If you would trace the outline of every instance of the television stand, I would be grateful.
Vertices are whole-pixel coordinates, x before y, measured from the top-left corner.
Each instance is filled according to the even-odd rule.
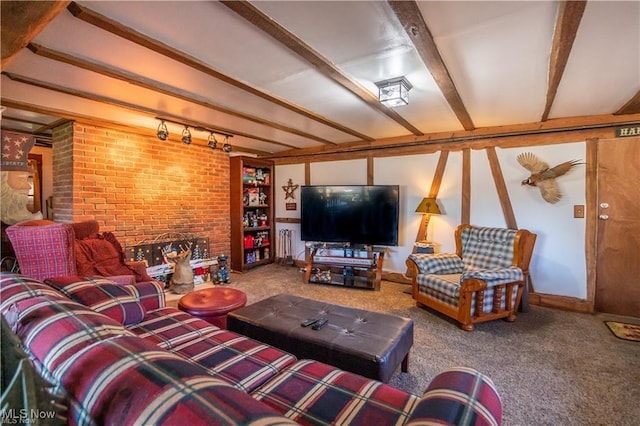
[[[348,287],[374,290],[379,291],[381,281],[384,250],[368,250],[349,247],[339,248],[325,248],[315,247],[312,251],[307,264],[305,276],[305,282],[315,284],[338,285]]]

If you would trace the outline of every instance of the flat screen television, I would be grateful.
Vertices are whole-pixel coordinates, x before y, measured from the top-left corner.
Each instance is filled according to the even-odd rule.
[[[344,186],[324,185],[322,186],[301,186],[301,237],[302,241],[337,242],[349,243],[353,245],[375,245],[398,246],[399,194],[399,185],[354,185]]]

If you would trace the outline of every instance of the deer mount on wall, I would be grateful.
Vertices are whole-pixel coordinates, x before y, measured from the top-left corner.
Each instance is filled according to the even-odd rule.
[[[530,176],[521,182],[522,185],[535,186],[540,190],[541,195],[546,202],[553,204],[558,202],[561,198],[562,194],[556,182],[556,178],[568,173],[576,166],[582,164],[579,160],[574,160],[566,161],[550,168],[548,164],[540,159],[534,154],[530,152],[526,152],[518,155],[517,160],[524,168],[531,172]]]

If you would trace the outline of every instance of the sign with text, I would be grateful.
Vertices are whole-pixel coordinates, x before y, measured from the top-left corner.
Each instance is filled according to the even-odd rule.
[[[615,132],[616,137],[627,137],[640,136],[640,124],[637,125],[627,126],[616,127]]]

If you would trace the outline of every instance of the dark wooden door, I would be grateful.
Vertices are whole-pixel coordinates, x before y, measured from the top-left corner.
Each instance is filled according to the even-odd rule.
[[[640,317],[640,138],[619,138],[598,142],[597,194],[597,249],[595,305],[596,311],[628,316]]]

